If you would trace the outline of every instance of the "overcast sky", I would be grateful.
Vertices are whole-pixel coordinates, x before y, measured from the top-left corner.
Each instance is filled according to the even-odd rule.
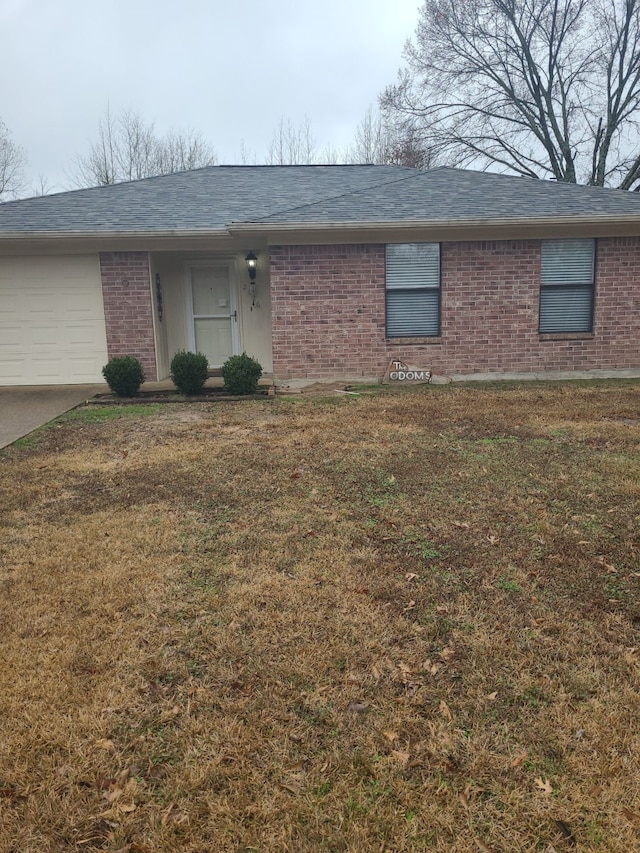
[[[127,108],[154,122],[158,132],[190,129],[202,134],[215,150],[220,163],[240,162],[241,146],[263,158],[281,116],[297,126],[307,115],[319,146],[345,147],[352,139],[359,120],[386,84],[393,82],[402,63],[402,47],[415,30],[420,0],[276,0],[63,0],[0,0],[0,80],[0,116],[29,158],[29,184],[33,188],[42,175],[55,190],[71,188],[76,156],[86,153],[108,104],[113,114]]]

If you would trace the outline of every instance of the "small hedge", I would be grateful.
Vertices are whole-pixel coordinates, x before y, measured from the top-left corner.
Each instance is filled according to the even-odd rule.
[[[230,357],[222,366],[222,374],[225,390],[234,395],[245,395],[255,393],[258,386],[258,381],[262,374],[262,367],[258,361],[244,353]]]
[[[204,384],[208,377],[208,360],[205,354],[182,351],[178,351],[172,358],[170,366],[170,377],[177,388],[182,394],[190,396],[202,393]]]
[[[144,370],[139,360],[132,356],[126,355],[112,358],[102,369],[102,373],[112,392],[121,397],[132,397],[137,395],[142,384],[145,380]]]

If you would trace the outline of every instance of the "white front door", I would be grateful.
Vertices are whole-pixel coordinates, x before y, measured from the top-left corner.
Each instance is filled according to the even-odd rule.
[[[235,290],[232,285],[229,264],[200,263],[188,265],[188,292],[192,319],[190,332],[191,348],[207,356],[210,368],[219,368],[230,356],[238,353],[238,322]]]

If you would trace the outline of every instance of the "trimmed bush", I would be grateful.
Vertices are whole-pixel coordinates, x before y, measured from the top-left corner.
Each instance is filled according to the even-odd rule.
[[[245,395],[255,393],[258,386],[258,381],[262,374],[262,367],[258,361],[244,353],[230,357],[222,366],[222,373],[225,389],[233,395]]]
[[[170,368],[170,376],[179,391],[185,395],[196,395],[202,393],[204,384],[208,377],[208,359],[204,354],[183,351],[179,351],[172,357]]]
[[[102,369],[102,373],[112,392],[121,397],[132,397],[137,395],[141,385],[145,379],[143,367],[138,359],[129,355],[113,357]]]

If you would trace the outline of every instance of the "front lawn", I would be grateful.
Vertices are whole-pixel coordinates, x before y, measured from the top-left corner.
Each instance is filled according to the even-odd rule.
[[[52,853],[60,851],[325,853],[590,851],[629,853],[640,845],[640,386],[639,382],[425,387],[385,392],[127,409],[82,409],[0,455],[0,852]]]

